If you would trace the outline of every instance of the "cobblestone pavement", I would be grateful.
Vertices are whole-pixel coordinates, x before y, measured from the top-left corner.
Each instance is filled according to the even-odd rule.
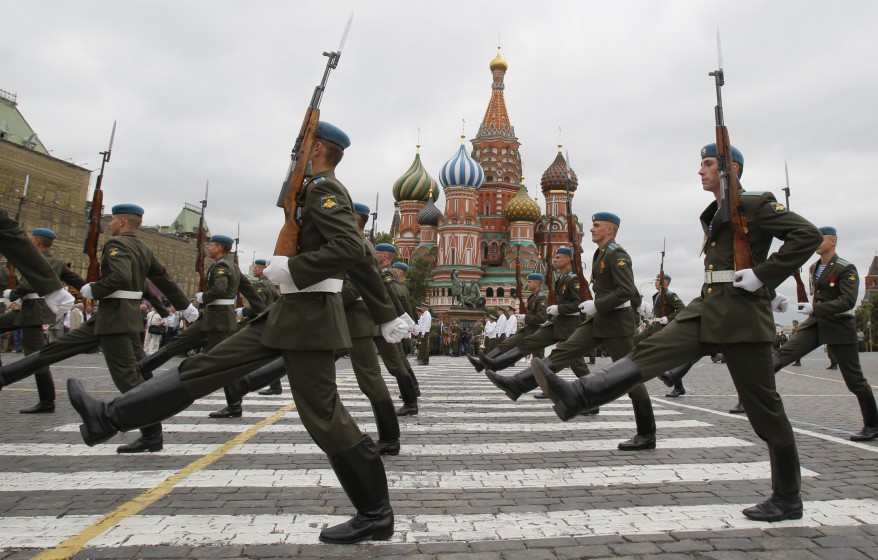
[[[32,379],[0,391],[2,430],[0,441],[0,558],[405,558],[532,559],[555,558],[878,559],[878,442],[856,444],[846,438],[862,425],[857,404],[822,352],[815,351],[798,367],[787,367],[778,376],[778,386],[797,434],[803,472],[804,519],[773,524],[749,522],[739,512],[770,494],[768,453],[743,416],[726,413],[737,400],[725,367],[704,358],[686,378],[687,394],[677,399],[665,398],[666,388],[655,380],[649,383],[656,411],[659,445],[655,451],[620,452],[615,445],[635,432],[628,399],[601,408],[600,414],[560,423],[547,402],[526,396],[512,403],[461,358],[433,357],[429,366],[415,366],[423,393],[419,415],[401,419],[403,453],[385,459],[397,531],[390,541],[349,546],[325,546],[316,541],[320,527],[346,519],[353,512],[326,460],[301,427],[287,391],[277,397],[248,396],[243,419],[208,419],[207,413],[224,405],[221,391],[165,423],[165,451],[142,455],[116,455],[115,447],[136,437],[129,432],[93,449],[80,443],[77,418],[62,391],[71,375],[108,398],[116,394],[100,354],[79,356],[53,368],[59,393],[57,413],[31,416],[17,413],[37,400]],[[358,392],[347,359],[338,362],[340,394],[365,432],[375,433],[368,401]],[[878,386],[878,354],[860,355],[872,386]],[[387,380],[396,399],[396,384]],[[4,354],[7,363],[18,356]]]

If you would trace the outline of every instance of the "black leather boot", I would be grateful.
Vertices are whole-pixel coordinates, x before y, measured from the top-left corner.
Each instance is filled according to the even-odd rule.
[[[516,347],[494,357],[490,357],[489,355],[480,353],[479,357],[484,365],[485,369],[491,370],[495,372],[502,370],[513,365],[526,355]]]
[[[167,351],[167,347],[161,347],[157,351],[136,363],[137,370],[145,379],[149,380],[152,376],[153,371],[170,360],[173,356]]]
[[[618,450],[631,451],[651,449],[656,449],[656,425],[651,400],[647,399],[641,399],[639,400],[632,400],[632,404],[637,428],[637,432],[633,438],[618,444]]]
[[[516,401],[523,394],[531,391],[537,387],[537,383],[530,366],[523,370],[511,376],[497,375],[492,369],[486,369],[485,374],[490,381],[497,387],[503,391],[511,400]],[[551,363],[547,357],[543,360],[549,362],[548,368],[552,368]]]
[[[769,445],[772,481],[772,496],[767,500],[754,506],[745,509],[741,512],[750,519],[759,521],[774,522],[789,519],[801,519],[803,515],[803,506],[800,494],[801,479],[800,466],[796,446],[792,445],[783,447]]]
[[[553,409],[562,420],[566,421],[581,413],[612,401],[634,389],[642,381],[640,369],[630,358],[624,358],[609,365],[603,369],[571,382],[562,379],[537,359],[532,359],[531,366],[538,384],[543,391],[554,403]]]
[[[420,397],[421,396],[421,392],[419,387],[419,383],[413,371],[409,371],[409,374],[412,380],[412,381],[414,388],[414,393],[416,397]]]
[[[678,366],[659,375],[659,379],[668,387],[675,387],[679,384],[682,384],[682,379],[689,371],[693,366],[695,362],[691,362]]]
[[[320,541],[333,544],[352,544],[366,540],[387,540],[394,534],[394,516],[390,505],[387,481],[383,464],[373,442],[369,436],[365,436],[362,440],[352,448],[342,453],[328,456],[329,461],[341,485],[357,512],[355,517],[341,524],[323,529],[319,537]]]
[[[485,368],[485,364],[482,362],[481,357],[483,354],[480,352],[478,357],[467,354],[467,358],[476,371],[479,372],[483,371]],[[499,348],[496,348],[483,355],[488,357],[493,358],[501,354]]]
[[[32,353],[13,363],[0,367],[0,388],[7,386],[26,378],[32,375],[45,366],[47,364],[42,364],[40,358],[40,351]]]
[[[860,432],[850,436],[850,440],[855,441],[871,441],[878,438],[878,407],[874,395],[870,394],[862,396],[858,395],[858,399],[863,419],[864,425]]]
[[[80,426],[80,433],[85,443],[90,446],[105,442],[119,432],[150,426],[170,417],[185,409],[194,402],[194,398],[185,390],[180,379],[179,372],[175,370],[140,385],[108,402],[98,400],[87,393],[79,380],[70,378],[67,383],[68,396],[73,407],[82,418],[83,422]]]
[[[211,418],[240,418],[242,415],[242,399],[235,396],[235,390],[228,387],[224,387],[224,391],[227,403],[228,405],[217,411],[211,412],[207,415]]]
[[[373,412],[376,422],[377,430],[379,438],[377,444],[377,450],[380,455],[398,455],[400,450],[400,431],[399,424],[392,400],[389,399],[372,403]]]
[[[23,414],[52,413],[55,411],[55,401],[42,401],[42,400],[32,407],[21,409],[19,412]]]
[[[279,379],[269,384],[269,386],[262,390],[258,391],[257,394],[265,396],[276,395],[281,395],[283,391],[282,386],[280,379]]]
[[[230,383],[223,388],[228,402],[241,402],[243,398],[250,392],[270,386],[274,383],[280,384],[280,380],[285,374],[285,366],[282,358],[277,358],[242,377]]]
[[[163,441],[162,428],[160,423],[140,428],[141,436],[136,440],[128,444],[120,445],[115,451],[122,454],[131,453],[155,452],[163,450]]]
[[[729,409],[729,413],[734,414],[741,414],[745,413],[745,410],[741,402],[739,401],[733,408]]]
[[[396,411],[396,416],[418,415],[418,406],[416,393],[413,380],[412,380],[411,376],[396,378],[404,405]]]

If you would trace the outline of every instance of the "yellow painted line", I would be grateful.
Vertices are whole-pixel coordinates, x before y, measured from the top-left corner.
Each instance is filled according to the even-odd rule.
[[[259,430],[282,419],[285,414],[295,409],[295,404],[291,403],[277,410],[273,415],[254,425],[249,429],[233,438],[209,454],[201,457],[175,473],[161,483],[137,496],[106,515],[90,526],[51,549],[47,549],[32,558],[36,560],[66,560],[80,552],[88,542],[104,533],[127,518],[137,514],[168,494],[184,479],[195,473],[208,467],[223,457],[234,447],[244,443],[257,434]]]

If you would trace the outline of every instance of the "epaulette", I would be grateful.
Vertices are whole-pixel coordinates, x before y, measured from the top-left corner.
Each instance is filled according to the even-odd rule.
[[[766,194],[771,194],[770,192],[766,191],[745,191],[741,193],[741,195],[746,196],[762,196]]]
[[[620,248],[620,247],[617,243],[613,242],[610,242],[607,246],[607,248],[614,251]]]
[[[851,263],[843,259],[839,258],[837,258],[836,263],[841,265],[846,266],[851,265]]]

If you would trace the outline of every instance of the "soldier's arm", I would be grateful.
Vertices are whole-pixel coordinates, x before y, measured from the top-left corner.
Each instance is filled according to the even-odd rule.
[[[341,292],[343,305],[346,307],[361,297],[356,289],[352,283],[349,278],[345,278]]]
[[[558,302],[558,307],[559,315],[569,315],[580,311],[578,307],[581,302],[580,285],[580,279],[575,275],[571,273],[564,281],[564,285],[567,287],[563,298],[557,296]]]
[[[127,247],[114,239],[109,239],[104,246],[104,263],[102,263],[100,279],[91,284],[92,293],[96,299],[101,299],[118,290],[130,290],[135,285],[132,276],[133,265],[132,256]]]
[[[202,300],[204,304],[208,304],[213,301],[220,299],[228,299],[229,283],[229,279],[232,273],[230,265],[224,261],[216,263],[208,278],[208,289],[202,295]]]
[[[168,310],[165,307],[163,303],[155,294],[152,290],[148,283],[144,290],[143,296],[152,306],[161,317],[164,318],[168,317],[170,314]]]
[[[247,299],[247,305],[246,309],[252,314],[258,315],[260,313],[267,307],[267,303],[264,297],[256,288],[246,276],[241,275],[238,290],[241,295]]]
[[[379,325],[397,318],[396,310],[392,304],[376,267],[367,262],[361,262],[348,269],[347,273],[353,285],[357,290],[365,303],[374,322]]]
[[[607,272],[612,275],[613,289],[595,300],[595,304],[599,314],[607,314],[619,306],[634,299],[637,292],[632,269],[630,256],[622,251],[615,251],[605,259]]]
[[[147,277],[168,299],[177,310],[184,310],[188,308],[190,303],[177,284],[170,276],[163,265],[154,258],[147,269]]]
[[[549,319],[546,311],[547,307],[547,298],[542,297],[537,300],[534,313],[525,315],[525,324],[533,326],[539,326],[543,324]]]
[[[676,315],[683,309],[685,308],[685,305],[679,297],[678,295],[672,292],[666,292],[666,305],[672,310],[667,316],[669,320],[673,320]]]
[[[61,272],[58,277],[65,283],[70,286],[72,286],[78,290],[87,282],[84,279],[62,263]]]
[[[822,318],[839,314],[853,309],[857,301],[859,285],[859,277],[856,269],[853,265],[849,265],[842,270],[836,278],[835,283],[839,293],[838,298],[827,301],[813,303],[814,310],[813,315],[818,318]]]
[[[0,251],[16,268],[22,276],[29,280],[30,284],[39,295],[46,295],[62,288],[61,281],[40,253],[14,220],[9,217],[5,209],[0,208]]]

